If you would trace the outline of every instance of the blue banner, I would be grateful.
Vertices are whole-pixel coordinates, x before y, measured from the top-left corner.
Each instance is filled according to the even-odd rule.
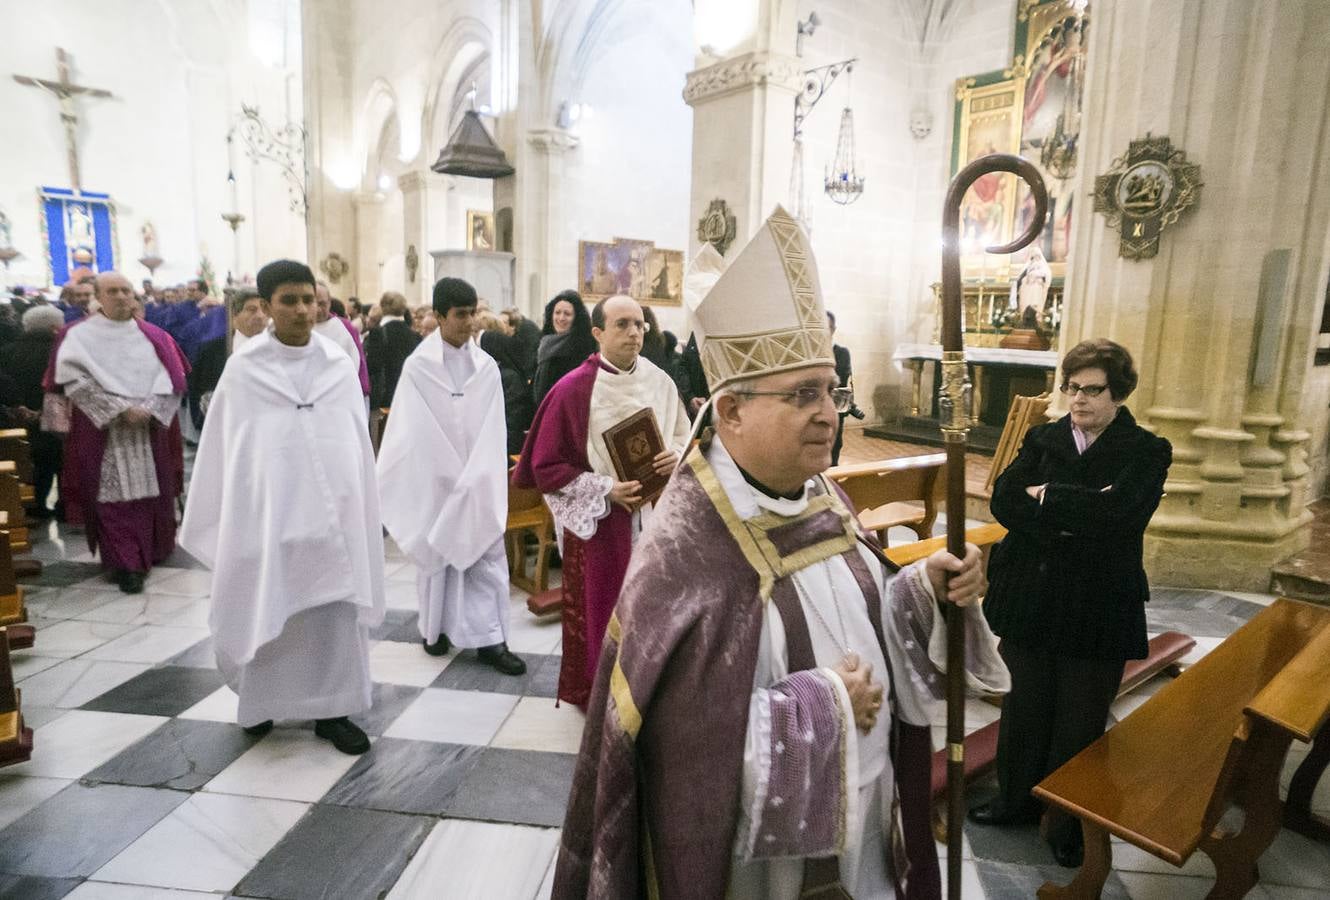
[[[67,189],[44,187],[38,191],[42,205],[47,254],[50,263],[53,284],[59,286],[68,282],[72,270],[86,267],[96,273],[116,269],[115,208],[107,193],[77,192]]]

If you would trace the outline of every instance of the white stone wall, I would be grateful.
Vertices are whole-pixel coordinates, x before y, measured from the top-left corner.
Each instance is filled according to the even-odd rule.
[[[264,118],[278,123],[301,115],[299,13],[283,0],[172,0],[109,0],[91,5],[73,0],[9,0],[0,34],[0,54],[7,74],[0,82],[0,110],[4,110],[5,136],[0,202],[13,224],[13,243],[24,255],[11,265],[11,283],[48,284],[36,190],[41,186],[69,187],[64,131],[54,97],[11,80],[9,72],[56,80],[56,44],[72,54],[75,83],[111,91],[112,98],[77,100],[79,158],[84,190],[109,193],[117,205],[118,265],[135,282],[149,272],[135,261],[141,256],[140,228],[146,219],[154,223],[164,264],[157,270],[157,284],[176,283],[194,275],[205,250],[219,279],[236,266],[232,232],[219,216],[235,207],[227,184],[228,158],[225,136],[242,103],[259,106]],[[304,220],[288,210],[286,182],[271,164],[254,165],[239,152],[234,155],[239,212],[247,217],[240,230],[239,273],[252,273],[263,261],[281,255],[304,256]]]
[[[590,105],[594,113],[573,127],[580,144],[564,156],[563,208],[555,211],[556,241],[548,281],[550,296],[567,287],[577,288],[577,253],[579,240],[608,241],[618,237],[652,240],[660,247],[688,252],[690,230],[689,201],[691,174],[692,112],[681,97],[685,76],[692,66],[692,27],[686,3],[670,1],[672,15],[657,14],[597,53],[587,74],[581,98],[569,98]],[[685,338],[682,308],[656,306],[655,311],[661,326]]]
[[[998,0],[972,0],[961,5],[940,30],[925,41],[907,11],[908,0],[799,0],[800,20],[816,9],[822,24],[804,46],[803,64],[808,68],[858,56],[851,81],[843,74],[804,123],[805,194],[809,202],[813,241],[827,305],[838,317],[837,341],[850,349],[854,361],[857,400],[874,422],[897,415],[905,377],[890,357],[897,343],[929,340],[935,311],[930,285],[940,278],[940,230],[942,201],[948,183],[955,79],[1009,65],[1014,32],[1015,4]],[[842,108],[848,103],[853,107],[859,171],[867,180],[862,198],[848,207],[837,206],[822,190],[825,167],[833,161]],[[934,123],[930,135],[919,141],[910,133],[910,115],[915,109],[928,109]]]

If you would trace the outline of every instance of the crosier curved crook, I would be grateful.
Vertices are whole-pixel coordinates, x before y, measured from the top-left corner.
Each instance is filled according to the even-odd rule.
[[[980,177],[993,172],[1011,172],[1026,181],[1035,202],[1035,211],[1025,231],[1010,243],[985,249],[992,254],[1010,254],[1034,242],[1043,231],[1049,202],[1044,181],[1035,166],[1019,156],[994,153],[972,161],[953,178],[945,198],[943,216],[942,313],[942,393],[939,400],[947,459],[947,551],[959,558],[965,557],[966,456],[970,387],[964,355],[962,324],[962,295],[960,245],[960,206],[965,193]],[[962,869],[962,839],[965,814],[964,793],[965,622],[960,609],[947,606],[948,636],[946,686],[947,714],[947,802],[948,898],[957,900],[961,897]]]

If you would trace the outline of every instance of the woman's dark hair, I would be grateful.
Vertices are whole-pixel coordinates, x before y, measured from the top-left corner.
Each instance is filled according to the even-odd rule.
[[[330,298],[330,311],[335,315],[341,318],[346,318],[346,311],[343,302],[336,298]]]
[[[560,301],[568,302],[572,306],[574,318],[569,332],[585,336],[587,340],[594,344],[594,340],[591,334],[591,318],[580,295],[577,291],[570,289],[562,291],[547,303],[544,312],[544,323],[542,329],[542,335],[552,335],[557,333],[554,327],[553,320],[554,309]]]
[[[1121,402],[1133,392],[1138,382],[1138,375],[1130,353],[1122,346],[1110,340],[1101,338],[1083,341],[1072,348],[1064,358],[1061,365],[1062,381],[1064,386],[1072,375],[1087,368],[1100,368],[1105,372],[1110,392],[1114,400]]]

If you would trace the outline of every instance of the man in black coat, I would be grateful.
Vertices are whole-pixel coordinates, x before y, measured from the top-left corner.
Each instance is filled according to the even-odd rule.
[[[405,297],[398,293],[390,292],[384,294],[379,303],[382,314],[379,324],[365,336],[364,349],[371,387],[371,409],[390,407],[404,362],[422,340],[406,319],[407,305]]]
[[[836,372],[840,387],[849,387],[852,379],[852,366],[850,352],[846,347],[833,343],[833,352]],[[853,404],[848,412],[839,414],[837,430],[832,450],[832,466],[838,466],[843,445],[843,435],[846,415],[853,415],[861,419],[865,415]],[[834,340],[836,329],[836,321],[834,313],[827,311],[829,329]]]
[[[513,335],[518,349],[518,359],[522,375],[529,382],[534,378],[537,362],[538,349],[542,335],[541,327],[523,315],[517,307],[512,307],[504,311],[504,316],[513,331]]]
[[[33,513],[41,518],[53,513],[45,504],[62,464],[62,444],[60,435],[40,430],[39,424],[44,398],[42,380],[48,364],[55,335],[64,325],[64,314],[56,307],[44,304],[29,308],[22,316],[22,332],[17,338],[0,349],[0,369],[7,377],[4,397],[0,397],[0,405],[7,407],[11,424],[26,428],[33,461],[36,507]],[[62,509],[62,504],[57,501],[55,513]]]
[[[268,317],[263,311],[261,299],[256,290],[246,289],[236,293],[230,300],[232,333],[229,344],[227,334],[201,345],[188,377],[190,415],[196,428],[201,430],[205,419],[207,402],[219,382],[228,357],[242,346],[244,342],[262,332],[267,325]]]

